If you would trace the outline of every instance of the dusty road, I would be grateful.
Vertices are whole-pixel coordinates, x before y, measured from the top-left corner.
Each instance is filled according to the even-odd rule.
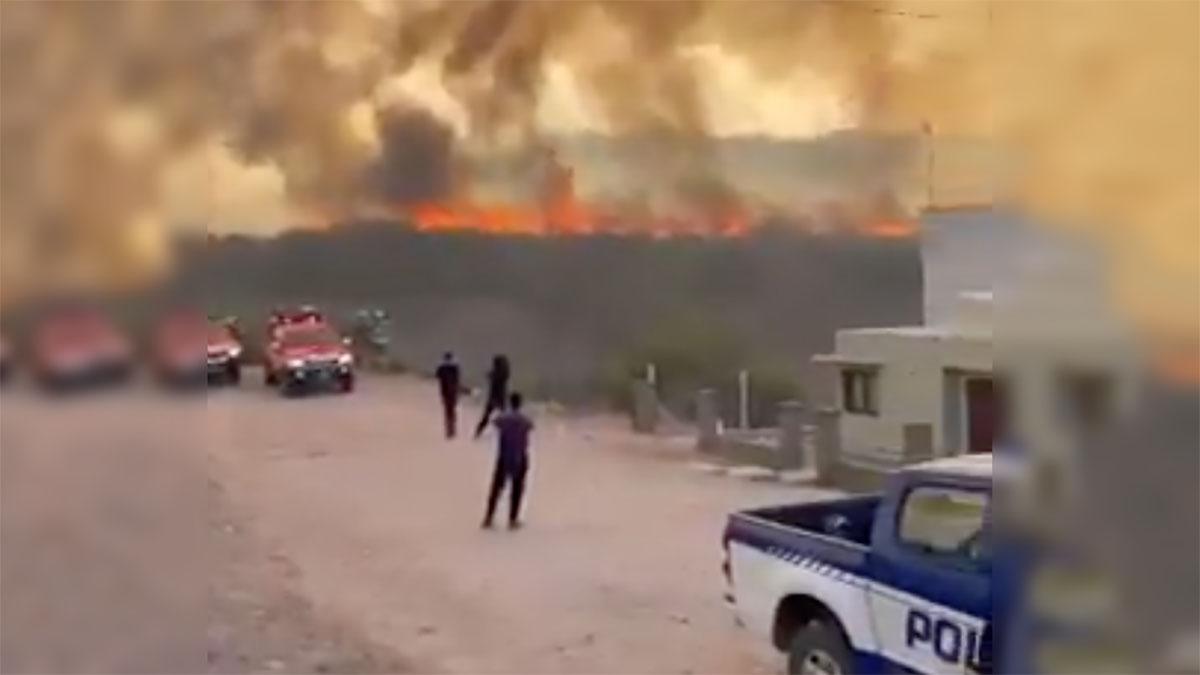
[[[366,379],[354,395],[283,400],[263,389],[251,373],[243,387],[188,401],[168,400],[146,389],[49,406],[26,392],[7,392],[0,410],[3,456],[4,665],[45,664],[61,671],[83,663],[117,664],[124,670],[206,670],[652,673],[775,672],[781,662],[763,643],[735,628],[720,599],[719,536],[728,510],[818,495],[812,491],[697,474],[685,468],[689,448],[631,437],[617,420],[538,414],[526,528],[516,533],[478,529],[494,439],[443,441],[432,386],[410,379]],[[160,592],[117,595],[119,605],[149,631],[168,631],[149,656],[132,646],[120,654],[103,650],[106,635],[129,635],[137,628],[112,628],[101,606],[47,617],[30,608],[63,591],[64,574],[75,608],[114,602],[111,579],[130,573]],[[86,543],[89,582],[80,582],[70,567],[50,571],[45,556],[79,559],[68,552],[43,553],[48,523],[92,523],[78,530],[94,538],[115,528],[123,539]],[[62,630],[8,630],[36,618]],[[123,555],[130,559],[117,563],[97,551]]]

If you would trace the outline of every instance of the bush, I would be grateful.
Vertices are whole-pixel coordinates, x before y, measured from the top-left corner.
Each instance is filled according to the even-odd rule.
[[[626,348],[615,355],[601,375],[601,388],[610,404],[624,410],[630,409],[630,388],[633,380],[645,378],[647,363],[655,366],[659,392],[663,403],[677,414],[691,416],[691,402],[697,389],[715,385],[729,372],[735,372],[745,350],[744,341],[728,324],[690,314],[679,314],[658,322]]]
[[[608,404],[619,410],[628,411],[632,408],[632,382],[645,378],[647,363],[655,366],[660,400],[674,414],[687,419],[693,419],[695,395],[701,388],[717,389],[721,416],[728,426],[738,422],[738,375],[744,368],[750,372],[750,424],[756,427],[767,427],[776,425],[779,403],[791,399],[803,399],[804,394],[798,369],[782,359],[771,360],[763,354],[751,354],[748,341],[734,325],[690,315],[677,315],[659,323],[639,340],[614,357],[600,375],[598,386]],[[748,360],[756,364],[747,367]]]
[[[750,392],[749,420],[752,427],[772,427],[777,425],[779,404],[788,400],[804,400],[805,396],[797,369],[785,363],[759,364],[749,369]],[[735,411],[738,407],[736,381],[732,391],[732,400],[731,409]],[[736,413],[730,421],[736,420]]]

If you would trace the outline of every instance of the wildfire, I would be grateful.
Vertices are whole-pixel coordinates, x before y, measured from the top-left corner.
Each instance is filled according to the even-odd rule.
[[[537,209],[512,205],[491,205],[485,206],[466,203],[423,203],[410,208],[409,214],[418,230],[430,232],[475,231],[500,235],[541,235],[547,233],[544,216]]]
[[[602,233],[621,234],[641,234],[663,239],[678,236],[740,237],[750,233],[750,216],[738,210],[707,217],[690,217],[667,215],[650,215],[624,216],[583,202],[571,201],[551,203],[541,207],[500,203],[480,204],[467,201],[451,202],[426,202],[408,208],[405,213],[420,232],[476,232],[499,235],[548,236],[583,236]]]
[[[547,154],[539,199],[529,204],[499,203],[481,203],[465,197],[442,201],[425,202],[408,206],[401,211],[417,230],[425,232],[476,232],[499,235],[544,236],[583,236],[602,233],[643,235],[658,239],[683,236],[736,238],[749,234],[756,215],[737,198],[728,196],[719,204],[684,206],[678,213],[655,213],[594,204],[581,199],[576,192],[574,170],[561,163],[553,152]],[[910,238],[917,235],[916,223],[898,219],[873,221],[858,231],[864,236],[891,239]]]
[[[427,232],[472,231],[502,235],[561,236],[580,236],[601,233],[642,233],[658,238],[686,235],[713,236],[740,236],[749,232],[749,217],[741,208],[730,206],[719,209],[719,213],[702,217],[665,216],[641,214],[633,215],[603,208],[584,202],[576,193],[574,170],[560,162],[555,154],[549,152],[542,180],[540,201],[538,205],[480,204],[467,199],[460,199],[449,202],[430,202],[418,204],[406,210],[418,230]]]
[[[1172,349],[1160,349],[1154,356],[1152,363],[1154,373],[1165,381],[1180,386],[1196,387],[1200,385],[1200,345],[1192,344],[1177,345]]]
[[[887,219],[874,221],[861,228],[861,233],[869,237],[884,239],[910,239],[917,236],[919,228],[915,222],[895,219]]]
[[[498,235],[543,236],[583,236],[595,234],[638,234],[660,239],[685,236],[737,238],[748,235],[753,228],[754,214],[745,210],[732,208],[709,214],[627,214],[572,199],[550,201],[539,206],[502,203],[476,203],[469,200],[421,203],[405,208],[402,213],[421,232],[475,232]],[[871,221],[857,229],[857,234],[868,238],[897,240],[914,238],[920,233],[916,223],[902,220]]]

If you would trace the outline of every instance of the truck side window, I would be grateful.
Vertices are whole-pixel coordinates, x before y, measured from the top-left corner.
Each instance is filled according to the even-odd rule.
[[[908,493],[901,511],[898,535],[901,542],[927,553],[970,561],[982,561],[990,555],[986,517],[988,497],[984,492],[942,487],[925,486],[915,488]]]

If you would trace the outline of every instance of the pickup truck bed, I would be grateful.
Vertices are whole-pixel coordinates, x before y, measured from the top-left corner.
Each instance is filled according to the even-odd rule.
[[[881,496],[871,495],[804,504],[780,506],[732,514],[726,533],[726,539],[734,539],[781,557],[809,557],[827,562],[849,572],[856,571],[864,567],[866,552],[869,547],[875,512],[881,501]]]

